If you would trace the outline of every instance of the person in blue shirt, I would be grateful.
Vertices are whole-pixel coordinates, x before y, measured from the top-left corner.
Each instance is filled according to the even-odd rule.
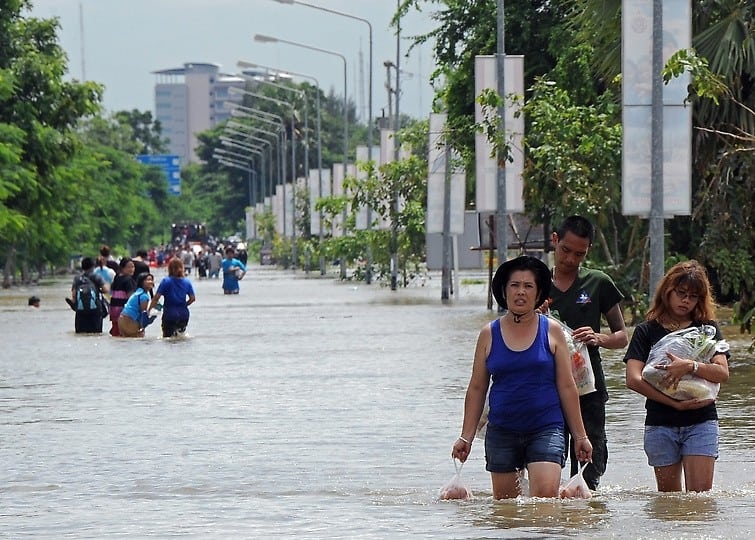
[[[196,298],[192,283],[185,275],[185,266],[179,257],[173,257],[168,264],[168,276],[162,279],[158,288],[150,303],[148,311],[150,311],[158,305],[160,299],[164,296],[164,304],[161,322],[163,337],[172,337],[184,334],[188,325],[190,314],[188,307],[195,302]]]
[[[151,292],[154,286],[154,276],[150,273],[142,273],[137,276],[136,280],[137,288],[134,292],[128,299],[121,312],[118,321],[119,332],[121,337],[144,337],[145,333],[145,327],[153,321],[148,318],[147,312],[151,297]]]
[[[470,381],[466,393],[461,434],[452,447],[452,457],[463,462],[468,458],[490,385],[488,423],[485,438],[486,468],[491,474],[494,499],[514,498],[522,494],[521,475],[525,468],[528,472],[530,495],[534,497],[558,497],[561,472],[566,460],[565,422],[573,435],[578,457],[584,463],[592,459],[592,446],[586,434],[580,412],[578,391],[571,372],[571,364],[566,339],[560,325],[539,312],[538,308],[550,294],[551,276],[546,264],[534,257],[522,256],[505,262],[499,266],[492,282],[492,292],[499,304],[506,309],[503,315],[483,327],[478,336]]]
[[[225,248],[225,257],[221,263],[221,267],[223,275],[223,280],[222,287],[225,294],[239,294],[239,282],[244,276],[246,272],[246,267],[244,263],[234,257],[235,252],[232,247]]]

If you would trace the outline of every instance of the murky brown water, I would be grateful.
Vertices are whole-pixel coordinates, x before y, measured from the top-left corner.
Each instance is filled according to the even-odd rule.
[[[456,304],[441,306],[438,278],[422,288],[394,291],[378,286],[352,285],[253,267],[237,297],[223,296],[218,281],[195,282],[198,300],[191,310],[190,337],[180,341],[161,340],[156,324],[142,341],[73,335],[73,314],[62,300],[69,283],[0,292],[0,325],[4,341],[0,368],[0,537],[77,538],[186,536],[200,538],[533,538],[552,537],[635,538],[751,538],[755,532],[755,430],[753,426],[755,363],[738,334],[728,336],[735,348],[730,379],[720,394],[722,441],[714,491],[704,495],[661,495],[655,492],[653,475],[642,450],[643,398],[625,389],[620,352],[605,358],[611,395],[608,410],[610,465],[598,494],[590,501],[492,501],[481,445],[476,445],[462,473],[476,496],[466,503],[438,502],[438,490],[454,471],[448,454],[461,422],[463,399],[478,329],[490,319],[483,285],[462,286]],[[32,292],[42,298],[41,310],[27,309],[25,300]]]

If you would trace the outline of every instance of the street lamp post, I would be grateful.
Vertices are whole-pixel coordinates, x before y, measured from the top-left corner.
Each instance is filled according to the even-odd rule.
[[[368,26],[369,38],[369,57],[368,90],[368,162],[372,162],[373,124],[373,31],[371,23],[367,19],[343,12],[297,0],[275,0],[282,4],[299,5],[336,15],[363,22]],[[368,242],[367,249],[367,263],[365,275],[365,280],[366,284],[370,284],[372,280],[371,263],[372,265],[372,256],[370,244]],[[371,208],[368,204],[366,209],[367,217],[367,230],[371,230]]]
[[[295,109],[291,104],[271,97],[234,87],[229,87],[228,91],[232,94],[241,94],[273,102],[279,105],[289,106],[291,109],[291,125],[292,149],[291,153],[292,159],[292,184],[293,206],[292,249],[292,269],[295,270],[296,266],[296,206],[296,172],[295,149]],[[229,102],[225,102],[226,106],[230,105],[232,109],[231,113],[233,114],[233,109],[240,109],[242,112],[247,111],[253,111],[262,115],[263,111],[253,109]],[[285,182],[283,186],[284,199],[283,210],[283,222],[284,236],[286,236],[286,219]],[[277,118],[280,122],[281,128],[284,131],[282,118],[278,115],[271,113],[263,113],[266,115]]]
[[[293,208],[292,219],[292,270],[296,270],[297,260],[296,227],[296,168],[295,135],[295,108],[293,104],[288,102],[257,93],[241,89],[237,87],[229,87],[228,92],[232,94],[241,94],[272,102],[280,106],[285,106],[290,108],[291,112],[291,166]],[[284,186],[284,216],[285,212],[285,184]]]
[[[233,122],[240,126],[244,126],[248,129],[253,129],[271,136],[277,140],[277,181],[275,185],[283,185],[285,182],[285,177],[284,154],[287,140],[285,131],[282,127],[282,119],[278,116],[279,123],[265,116],[259,115],[257,110],[245,107],[235,104],[229,107],[226,101],[226,107],[230,108],[231,116],[240,119],[248,119],[257,122],[261,122],[277,130],[277,132],[267,131],[257,126],[248,126],[240,122]],[[273,184],[271,178],[268,188],[268,192],[269,196],[273,196]]]
[[[248,172],[248,182],[249,184],[250,198],[252,189],[251,187],[252,183],[252,176],[254,175],[256,179],[256,171],[249,165],[244,165],[243,162],[239,162],[233,159],[227,158],[222,155],[212,155],[219,163],[228,167],[234,168]],[[253,206],[250,200],[250,207]]]
[[[256,178],[257,176],[256,172],[253,168],[253,159],[248,155],[251,154],[259,155],[261,167],[263,154],[262,149],[258,149],[252,145],[246,147],[240,144],[231,144],[224,141],[223,144],[229,146],[245,149],[249,154],[241,154],[220,148],[216,148],[213,155],[214,159],[238,162],[247,165],[249,168],[248,188],[249,206],[252,207],[255,202],[253,195],[251,173],[254,172]]]
[[[291,92],[301,98],[304,106],[304,135],[305,139],[304,150],[304,167],[305,175],[309,175],[309,138],[308,115],[308,107],[306,93],[302,90],[297,90],[293,88],[255,77],[252,77],[242,73],[241,77],[252,82],[269,85],[285,91]]]
[[[226,126],[232,128],[237,131],[239,130],[246,131],[251,134],[258,134],[267,135],[271,139],[264,139],[268,146],[268,162],[270,170],[267,176],[267,190],[268,194],[272,194],[274,161],[272,152],[273,148],[273,142],[279,140],[279,134],[271,131],[268,131],[259,127],[244,123],[231,120],[226,123]],[[278,156],[280,156],[280,145],[277,144]],[[264,199],[264,195],[260,199]],[[280,180],[280,173],[278,177]]]
[[[317,155],[318,177],[318,198],[322,198],[323,194],[322,161],[321,130],[321,109],[320,98],[321,88],[318,79],[312,76],[262,65],[254,63],[239,61],[236,65],[241,68],[261,68],[271,71],[282,72],[277,75],[291,75],[313,80],[317,89],[316,96],[316,109]],[[319,211],[319,244],[322,248],[324,240],[324,234],[322,225],[323,217],[321,208]],[[325,260],[321,250],[319,261],[320,271],[321,275],[325,275]]]
[[[270,140],[258,137],[252,133],[241,130],[233,129],[226,124],[226,127],[223,133],[229,135],[237,135],[243,137],[247,140],[258,142],[264,144],[268,149],[269,155],[271,155],[271,151],[272,145]],[[266,173],[264,157],[264,152],[259,152],[260,168],[260,173],[263,179],[267,177]],[[262,198],[262,194],[261,181],[257,183],[257,196],[254,201],[259,202]]]
[[[345,56],[339,53],[325,49],[308,45],[301,43],[259,34],[254,35],[255,41],[263,43],[282,43],[335,56],[339,57],[343,63],[344,87],[343,109],[344,135],[343,164],[345,174],[348,162],[348,112],[347,89],[347,64]],[[345,279],[345,259],[341,257],[342,262],[341,267],[341,277]]]
[[[278,139],[278,184],[285,184],[285,165],[284,156],[287,138],[282,117],[274,114],[241,105],[235,102],[226,101],[223,106],[229,110],[232,117],[237,118],[244,118],[252,120],[256,122],[261,122],[278,130],[277,134],[263,129],[257,126],[246,126],[246,124],[236,123],[237,127],[242,125],[248,129],[254,129]],[[272,195],[272,183],[270,186],[270,195]]]

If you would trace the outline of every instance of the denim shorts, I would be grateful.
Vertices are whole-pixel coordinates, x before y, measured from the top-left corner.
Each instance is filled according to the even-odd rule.
[[[557,427],[548,428],[537,432],[521,432],[502,429],[489,425],[487,431],[485,440],[486,470],[495,473],[504,473],[513,472],[524,469],[531,462],[549,462],[558,463],[562,468],[565,464],[566,458],[565,436],[563,428]]]
[[[648,464],[653,467],[664,467],[680,462],[682,457],[691,455],[718,458],[718,447],[719,425],[717,420],[710,420],[698,424],[682,427],[656,426],[645,426],[644,437],[644,449],[648,459]]]

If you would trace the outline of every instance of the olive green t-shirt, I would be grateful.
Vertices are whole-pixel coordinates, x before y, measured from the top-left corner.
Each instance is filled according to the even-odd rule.
[[[562,292],[555,286],[551,286],[550,301],[551,315],[560,320],[573,329],[586,326],[590,326],[595,332],[599,332],[601,328],[601,319],[611,308],[622,300],[623,296],[609,276],[602,271],[580,267],[577,277],[568,290]],[[596,390],[603,393],[607,400],[606,384],[598,347],[590,346],[588,348],[596,382]]]

